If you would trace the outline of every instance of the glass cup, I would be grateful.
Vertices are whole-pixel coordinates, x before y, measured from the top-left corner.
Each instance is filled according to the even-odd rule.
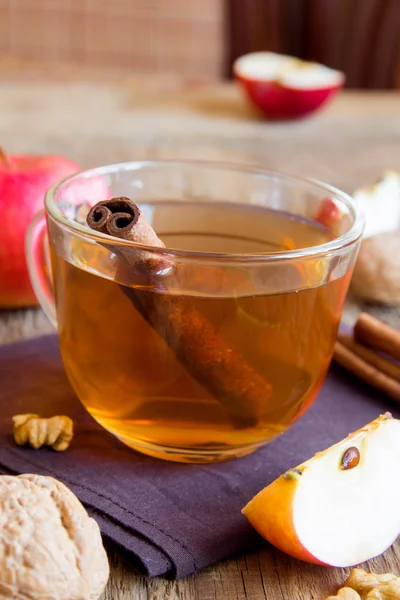
[[[243,166],[191,161],[147,161],[111,165],[75,174],[52,187],[46,195],[45,214],[37,215],[27,236],[27,257],[32,283],[40,303],[57,330],[64,367],[76,395],[96,421],[133,449],[160,458],[184,462],[219,461],[248,454],[289,428],[311,406],[324,380],[332,357],[336,335],[363,228],[363,220],[349,195],[319,181]],[[86,213],[98,200],[124,196],[133,199],[166,247],[114,237],[86,226]]]

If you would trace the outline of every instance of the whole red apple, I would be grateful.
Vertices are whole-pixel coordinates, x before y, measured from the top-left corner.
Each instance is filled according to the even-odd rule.
[[[29,306],[37,304],[30,282],[25,259],[25,238],[28,226],[35,214],[43,207],[45,194],[49,187],[62,178],[80,170],[79,166],[71,160],[60,156],[50,155],[39,156],[17,155],[6,155],[0,149],[0,213],[1,217],[0,250],[0,308]]]

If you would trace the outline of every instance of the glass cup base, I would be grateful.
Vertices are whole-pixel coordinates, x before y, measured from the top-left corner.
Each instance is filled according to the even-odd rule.
[[[139,440],[129,440],[120,436],[116,436],[121,442],[140,453],[159,459],[164,460],[182,463],[200,464],[222,462],[242,457],[252,453],[264,444],[260,444],[249,446],[244,446],[218,450],[193,449],[181,448],[172,448],[154,444],[144,443]]]

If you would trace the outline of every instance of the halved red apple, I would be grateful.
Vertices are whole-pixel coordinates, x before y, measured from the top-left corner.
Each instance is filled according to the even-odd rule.
[[[301,60],[293,57],[269,52],[255,52],[243,56],[237,59],[233,66],[234,75],[252,102],[270,118],[275,119],[291,119],[301,117],[311,113],[324,104],[342,88],[345,78],[343,73],[320,64]]]
[[[243,513],[258,532],[271,543],[293,557],[309,562],[340,567],[352,566],[379,555],[392,545],[400,531],[400,422],[387,413],[306,462],[285,473],[256,495],[243,509]]]

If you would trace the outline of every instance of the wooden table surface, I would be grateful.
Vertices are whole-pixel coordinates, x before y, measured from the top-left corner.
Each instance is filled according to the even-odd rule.
[[[176,79],[122,78],[117,74],[76,69],[36,68],[0,63],[0,122],[1,144],[8,152],[57,153],[67,155],[85,167],[126,160],[185,157],[257,164],[321,178],[350,192],[360,185],[373,182],[387,168],[400,168],[400,99],[398,93],[365,93],[343,92],[326,110],[306,120],[289,123],[268,123],[259,118],[247,107],[234,85],[200,86],[194,84],[184,87]],[[134,573],[118,553],[110,549],[111,575],[104,600],[266,600],[322,600],[342,584],[349,570],[317,567],[294,560],[266,545],[262,551],[245,555],[210,568],[193,577],[174,582],[158,579],[145,580]],[[51,327],[40,310],[0,312],[0,344],[51,331]],[[390,571],[400,575],[400,542],[369,564],[368,568],[381,572]],[[384,313],[388,321],[399,323],[399,311],[393,310]],[[346,310],[350,320],[357,313],[357,304],[349,302]]]

